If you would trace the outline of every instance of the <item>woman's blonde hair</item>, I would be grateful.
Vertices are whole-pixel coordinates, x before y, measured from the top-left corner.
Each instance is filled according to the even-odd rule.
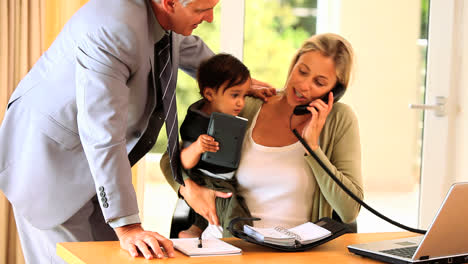
[[[304,42],[293,58],[288,73],[289,76],[293,68],[301,56],[306,53],[312,51],[318,51],[323,55],[332,59],[335,65],[337,80],[346,90],[350,80],[351,72],[353,61],[353,51],[349,42],[339,35],[331,33],[325,33],[312,36]]]

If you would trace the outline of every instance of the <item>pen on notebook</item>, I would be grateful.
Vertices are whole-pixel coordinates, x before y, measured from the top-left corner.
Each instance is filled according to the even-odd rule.
[[[203,237],[199,236],[198,241],[199,241],[198,246],[198,248],[202,248],[203,247],[202,242],[202,238]]]

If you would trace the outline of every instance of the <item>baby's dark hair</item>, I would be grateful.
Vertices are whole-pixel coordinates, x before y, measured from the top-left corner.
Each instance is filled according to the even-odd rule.
[[[222,85],[227,82],[227,84],[223,92],[229,88],[238,85],[245,83],[250,77],[250,73],[247,67],[242,62],[232,55],[224,53],[220,53],[202,62],[198,69],[197,76],[197,80],[202,98],[203,96],[203,92],[205,88],[209,87],[213,89],[217,92]]]

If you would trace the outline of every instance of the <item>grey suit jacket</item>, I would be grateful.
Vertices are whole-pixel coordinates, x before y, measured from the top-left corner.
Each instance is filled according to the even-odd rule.
[[[150,115],[155,107],[155,87],[147,81],[152,69],[155,43],[161,38],[164,31],[158,23],[150,6],[150,0],[91,0],[78,11],[66,25],[48,51],[44,53],[28,74],[20,83],[10,99],[9,106],[0,130],[0,187],[13,205],[31,224],[40,229],[47,229],[63,223],[96,194],[100,194],[101,209],[106,220],[137,214],[138,210],[132,179],[128,155],[146,129]],[[194,76],[200,61],[214,54],[198,37],[173,34],[173,69],[176,81],[178,67]]]

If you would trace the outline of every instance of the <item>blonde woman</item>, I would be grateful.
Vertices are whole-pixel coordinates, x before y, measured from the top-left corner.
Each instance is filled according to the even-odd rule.
[[[245,107],[241,115],[249,119],[249,128],[245,137],[240,165],[236,173],[239,194],[244,197],[252,216],[261,217],[262,221],[254,222],[255,226],[268,227],[279,225],[286,227],[292,227],[308,221],[315,221],[323,217],[331,217],[334,211],[345,224],[354,221],[359,213],[360,205],[347,195],[327,174],[314,158],[310,156],[292,132],[294,128],[301,134],[321,161],[358,197],[363,198],[361,174],[361,162],[360,143],[357,118],[349,106],[340,102],[334,102],[334,95],[344,93],[349,83],[353,61],[353,53],[350,44],[341,36],[334,34],[320,34],[307,39],[292,60],[284,90],[271,98],[266,102],[252,98],[247,98]],[[172,180],[166,155],[164,155],[161,166],[173,188],[179,192],[195,211],[204,217],[211,224],[219,224],[218,218],[224,212],[216,212],[214,205],[215,199],[229,199],[229,194],[216,192],[196,184],[185,176],[185,186],[179,186]],[[308,112],[304,115],[293,115],[293,110],[296,106],[305,104]],[[221,234],[210,234],[216,236]]]

